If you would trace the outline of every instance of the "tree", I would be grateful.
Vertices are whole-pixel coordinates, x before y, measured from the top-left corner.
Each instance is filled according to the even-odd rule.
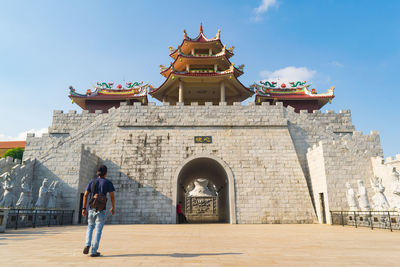
[[[7,150],[3,156],[5,159],[5,157],[9,157],[16,158],[22,160],[24,149],[19,147],[18,148],[14,148]]]

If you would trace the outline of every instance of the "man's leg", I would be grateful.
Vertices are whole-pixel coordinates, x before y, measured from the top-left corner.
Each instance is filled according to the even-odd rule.
[[[96,254],[99,246],[100,238],[101,240],[102,231],[105,221],[105,211],[100,211],[102,212],[96,212],[95,227],[95,234],[92,246],[91,253],[92,254]]]
[[[92,236],[93,230],[95,226],[95,217],[94,219],[95,212],[91,210],[89,210],[88,213],[88,225],[86,235],[86,239],[85,246],[87,246],[87,247],[91,245]]]

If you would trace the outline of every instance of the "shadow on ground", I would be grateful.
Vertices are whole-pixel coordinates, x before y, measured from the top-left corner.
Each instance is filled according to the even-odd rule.
[[[173,253],[171,254],[129,254],[111,255],[107,255],[102,257],[150,257],[154,256],[158,257],[163,256],[167,257],[186,258],[194,257],[207,256],[211,256],[230,255],[239,255],[244,253]]]

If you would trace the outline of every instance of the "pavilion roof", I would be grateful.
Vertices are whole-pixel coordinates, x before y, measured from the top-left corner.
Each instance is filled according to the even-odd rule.
[[[254,89],[256,94],[256,101],[260,99],[286,100],[308,101],[313,100],[317,100],[320,104],[321,107],[328,102],[330,102],[334,97],[334,87],[329,88],[327,92],[323,93],[317,93],[316,89],[309,90],[310,85],[305,82],[290,82],[289,87],[284,83],[279,84],[276,82],[265,81],[267,82],[259,82],[262,84],[254,84],[250,87]]]

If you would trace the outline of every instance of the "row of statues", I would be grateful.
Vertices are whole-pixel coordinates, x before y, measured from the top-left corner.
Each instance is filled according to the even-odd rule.
[[[372,207],[370,204],[367,191],[363,181],[359,180],[357,181],[358,187],[358,193],[357,195],[348,181],[346,184],[346,189],[347,187],[346,196],[350,212],[359,210],[364,211],[368,211],[372,210],[377,211],[386,211],[393,210],[400,211],[400,187],[399,174],[396,170],[396,168],[393,168],[392,173],[392,186],[389,197],[389,202],[385,194],[385,188],[382,182],[382,178],[376,177],[370,179],[371,186],[374,192],[372,199]]]
[[[44,178],[41,186],[39,190],[38,197],[34,204],[33,199],[32,182],[27,176],[23,176],[21,180],[21,192],[18,199],[14,192],[15,186],[15,182],[11,178],[10,174],[7,172],[2,175],[3,179],[2,185],[4,192],[0,200],[0,207],[13,208],[23,208],[27,209],[36,208],[45,208],[52,209],[56,208],[57,197],[59,193],[58,186],[58,181],[52,181],[50,184],[48,179]]]

